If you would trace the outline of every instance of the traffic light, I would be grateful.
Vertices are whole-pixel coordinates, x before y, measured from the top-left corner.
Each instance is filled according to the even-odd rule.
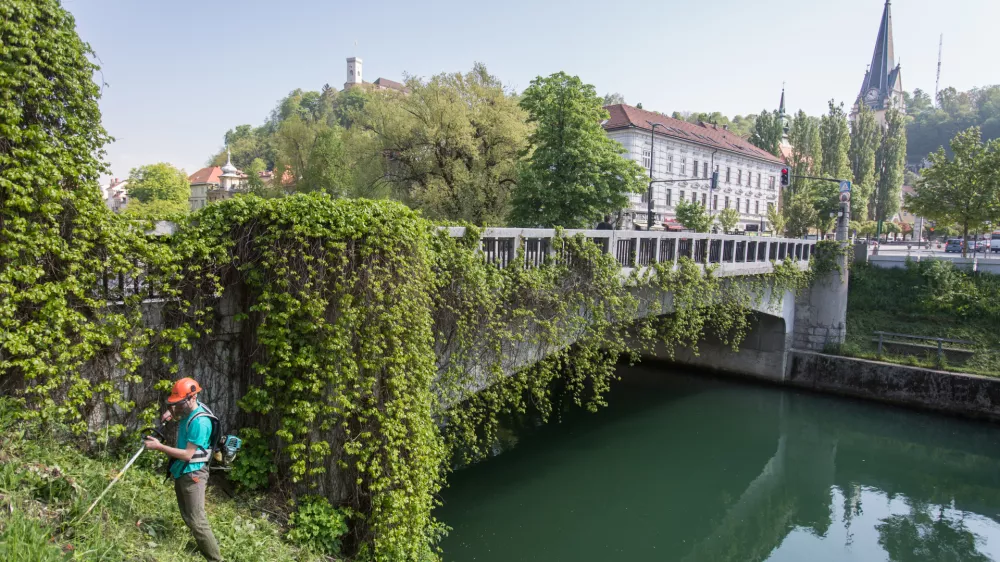
[[[713,190],[718,188],[719,173],[718,171],[714,171],[711,178],[711,186],[710,186]]]
[[[786,187],[790,185],[790,172],[788,168],[781,168],[781,186]]]

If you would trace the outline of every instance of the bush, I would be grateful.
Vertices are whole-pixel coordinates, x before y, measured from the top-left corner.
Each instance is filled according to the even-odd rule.
[[[345,515],[330,505],[327,499],[319,496],[302,496],[298,501],[297,510],[290,515],[289,522],[290,529],[287,536],[292,542],[308,548],[314,551],[329,555],[338,555],[340,550],[340,537],[347,532],[347,524]]]

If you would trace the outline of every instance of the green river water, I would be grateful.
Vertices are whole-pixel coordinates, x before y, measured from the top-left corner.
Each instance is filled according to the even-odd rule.
[[[609,396],[609,406],[596,414],[578,412],[521,436],[514,449],[451,475],[437,516],[454,529],[442,544],[445,561],[805,561],[1000,561],[1000,427],[847,399],[679,373],[655,364],[629,368]]]

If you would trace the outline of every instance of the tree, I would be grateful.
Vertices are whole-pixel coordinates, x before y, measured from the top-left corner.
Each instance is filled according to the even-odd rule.
[[[684,200],[678,202],[675,210],[677,221],[687,228],[696,232],[708,232],[712,224],[712,220],[708,213],[706,208],[697,202],[691,202]]]
[[[980,129],[973,127],[958,134],[950,143],[954,158],[949,159],[943,148],[929,156],[931,166],[923,170],[921,181],[915,187],[915,193],[907,198],[907,208],[913,213],[944,225],[957,224],[964,240],[971,231],[984,228],[985,224],[998,218],[997,200],[1000,193],[998,178],[1000,171],[1000,141],[993,140],[986,144],[982,142]],[[963,257],[967,251],[963,245]]]
[[[821,162],[821,176],[839,179],[849,179],[852,175],[849,156],[850,140],[850,130],[843,103],[836,105],[832,99],[828,103],[828,113],[822,117],[820,122]]]
[[[274,143],[277,149],[277,157],[275,163],[275,170],[286,170],[293,179],[290,187],[299,192],[325,192],[337,197],[346,195],[352,184],[352,165],[347,159],[342,140],[344,132],[336,123],[329,125],[325,120],[315,121],[305,119],[299,114],[294,114],[289,118],[282,121],[274,137]]]
[[[789,139],[792,146],[791,163],[791,175],[796,176],[818,176],[822,168],[822,148],[819,130],[819,121],[815,118],[807,116],[801,109],[793,118],[789,135]],[[811,182],[804,179],[792,178],[789,192],[794,193],[806,189]]]
[[[625,104],[626,102],[623,96],[617,92],[604,94],[603,102],[603,106],[613,105],[618,104]]]
[[[783,210],[785,219],[785,226],[787,235],[791,237],[801,237],[807,234],[809,229],[818,224],[818,214],[812,202],[808,193],[795,193],[790,196]]]
[[[752,144],[776,156],[781,156],[780,147],[783,135],[783,128],[781,118],[777,110],[771,111],[763,110],[755,121],[748,140]]]
[[[256,158],[246,167],[245,172],[247,176],[247,187],[249,192],[257,195],[261,195],[269,188],[259,174],[266,170],[266,163],[260,158]]]
[[[528,148],[528,114],[511,92],[481,64],[477,63],[469,73],[440,74],[426,81],[413,78],[407,81],[408,96],[392,92],[373,93],[367,98],[354,129],[364,129],[365,136],[354,130],[364,167],[380,173],[360,177],[362,182],[386,184],[395,196],[433,218],[469,222],[483,226],[502,224],[510,208],[511,193],[518,179],[518,163]]]
[[[147,216],[156,216],[160,214],[186,213],[189,209],[190,185],[186,173],[167,163],[159,163],[133,168],[130,172],[126,189],[129,196],[128,214]]]
[[[897,213],[900,207],[900,198],[905,166],[906,144],[905,124],[907,117],[897,109],[893,108],[886,112],[886,125],[882,131],[882,137],[876,155],[876,174],[877,180],[874,201],[874,219],[884,221],[890,218]]]
[[[559,72],[550,76],[536,78],[523,94],[521,104],[537,127],[530,137],[534,150],[528,162],[521,167],[520,179],[513,196],[511,223],[521,226],[547,226],[582,227],[592,224],[605,214],[628,206],[628,194],[642,192],[646,187],[645,172],[637,163],[622,157],[625,150],[618,142],[608,138],[600,123],[609,117],[592,85],[582,83],[578,77]]]
[[[904,93],[907,111],[910,120],[907,126],[907,162],[912,165],[920,165],[927,156],[943,146],[950,157],[949,140],[961,131],[973,126],[979,126],[983,135],[984,141],[1000,138],[1000,85],[993,85],[962,92],[950,87],[941,91],[938,96],[938,107],[934,106],[930,96],[919,90],[915,90],[912,95]]]
[[[767,219],[771,226],[771,229],[777,234],[782,236],[785,232],[785,228],[786,220],[784,215],[780,209],[776,205],[768,204],[767,213]]]
[[[850,136],[848,121],[842,104],[836,105],[832,99],[828,104],[829,112],[820,119],[819,131],[821,156],[819,164],[819,177],[851,180],[852,174],[849,158]],[[831,213],[839,212],[839,188],[837,183],[827,181],[813,182],[814,200],[819,220],[818,229],[824,233],[833,229],[829,218]]]
[[[880,128],[873,111],[866,105],[862,103],[852,124],[849,151],[849,157],[853,180],[851,207],[851,215],[861,220],[871,220],[873,216],[874,206],[868,203],[873,200],[876,182],[875,167],[876,153],[880,138]]]
[[[734,230],[740,219],[740,215],[739,211],[733,208],[727,208],[718,212],[716,218],[724,233],[728,233]]]

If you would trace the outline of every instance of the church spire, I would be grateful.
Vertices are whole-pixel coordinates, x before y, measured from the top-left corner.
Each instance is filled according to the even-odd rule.
[[[785,97],[785,88],[783,84],[780,102],[778,111],[780,116],[784,116],[786,114]]]
[[[865,103],[874,109],[885,109],[887,100],[892,98],[898,76],[898,68],[895,64],[891,11],[891,0],[886,0],[875,45],[871,62],[859,95]]]

